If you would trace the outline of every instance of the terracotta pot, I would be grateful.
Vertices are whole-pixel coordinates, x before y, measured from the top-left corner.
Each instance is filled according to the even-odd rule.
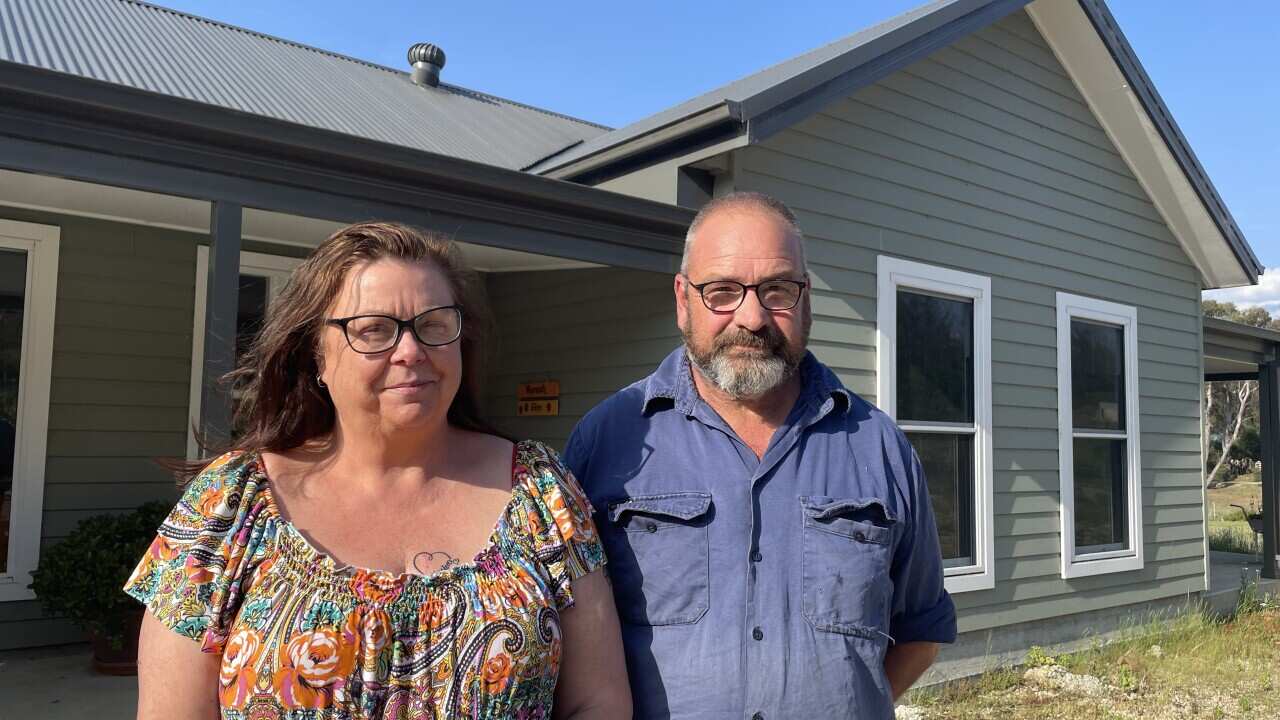
[[[89,633],[93,656],[92,661],[95,671],[107,675],[128,676],[137,674],[138,633],[144,613],[140,610],[131,614],[125,625],[125,636],[120,648],[113,648],[110,641],[94,632]]]

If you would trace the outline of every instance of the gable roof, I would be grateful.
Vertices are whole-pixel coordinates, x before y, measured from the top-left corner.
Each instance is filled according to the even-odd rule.
[[[1202,275],[1206,288],[1253,284],[1264,270],[1102,0],[936,0],[885,22],[743,78],[634,123],[565,148],[527,169],[546,176],[591,184],[734,138],[750,143],[760,141],[945,46],[1025,7],[1071,76]],[[1120,99],[1103,95],[1117,87],[1128,90]]]
[[[433,88],[417,86],[405,72],[135,0],[0,0],[0,61],[17,63],[406,147],[518,170],[561,148],[603,134],[609,128],[445,83]]]
[[[877,78],[907,63],[894,61],[900,57],[916,58],[940,48],[960,36],[995,21],[1026,4],[1028,0],[936,0],[871,27],[742,78],[626,126],[566,148],[528,169],[536,173],[572,179],[619,156],[610,150],[626,150],[651,136],[698,117],[709,123],[713,115],[734,125],[739,132],[749,132],[757,128],[761,118],[793,104],[801,97],[827,85],[840,84],[850,72],[886,69]]]

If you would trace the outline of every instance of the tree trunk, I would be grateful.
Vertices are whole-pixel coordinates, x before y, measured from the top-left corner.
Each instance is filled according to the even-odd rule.
[[[1248,409],[1248,402],[1253,390],[1253,383],[1245,381],[1240,389],[1238,397],[1240,402],[1231,436],[1228,441],[1224,443],[1221,455],[1206,480],[1206,487],[1215,487],[1214,479],[1221,468],[1225,463],[1232,447],[1238,438]]]
[[[1202,452],[1203,462],[1207,462],[1211,445],[1212,416],[1214,395],[1213,390],[1213,386],[1211,382],[1204,382],[1206,401],[1203,409],[1202,428]]]

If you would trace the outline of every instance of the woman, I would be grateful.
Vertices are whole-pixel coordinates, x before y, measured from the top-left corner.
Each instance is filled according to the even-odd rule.
[[[346,227],[324,242],[295,273],[235,377],[244,391],[236,420],[245,431],[234,449],[211,462],[193,479],[125,588],[149,607],[139,639],[139,718],[247,718],[543,718],[556,717],[629,718],[631,710],[618,626],[588,501],[553,451],[535,441],[509,442],[481,421],[477,399],[484,326],[476,277],[462,269],[450,241],[402,226],[372,223]]]

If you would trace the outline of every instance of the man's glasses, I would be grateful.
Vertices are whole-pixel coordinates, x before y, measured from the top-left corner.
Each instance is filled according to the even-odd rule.
[[[770,311],[783,311],[792,309],[797,305],[806,286],[805,281],[778,279],[752,285],[746,285],[733,281],[722,280],[698,284],[690,282],[690,286],[698,291],[706,307],[714,313],[727,313],[735,311],[742,303],[748,290],[754,290],[762,307]]]
[[[429,309],[410,319],[404,320],[384,315],[362,315],[324,320],[325,324],[342,328],[348,343],[353,351],[363,354],[376,354],[390,350],[398,344],[404,330],[408,329],[419,343],[432,347],[448,345],[460,338],[462,321],[461,308],[452,305]]]

